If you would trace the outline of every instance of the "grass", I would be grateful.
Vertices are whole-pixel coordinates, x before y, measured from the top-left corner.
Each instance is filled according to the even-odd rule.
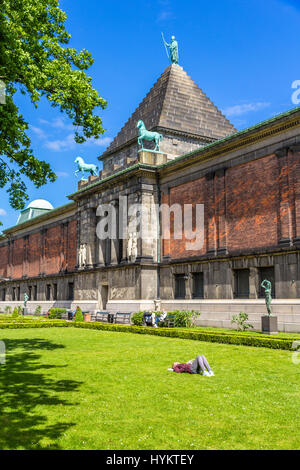
[[[6,365],[0,365],[0,449],[146,449],[163,450],[224,449],[300,449],[300,418],[299,414],[300,394],[300,367],[291,362],[292,352],[286,351],[198,342],[180,339],[70,328],[53,328],[40,330],[0,330],[0,339],[5,341],[7,349]],[[213,378],[168,372],[167,368],[176,360],[185,362],[198,354],[206,355],[216,374]]]

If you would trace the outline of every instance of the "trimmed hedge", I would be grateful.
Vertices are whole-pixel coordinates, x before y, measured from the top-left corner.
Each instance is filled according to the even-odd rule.
[[[161,336],[209,342],[257,347],[263,347],[275,349],[291,350],[293,341],[295,340],[299,340],[299,338],[290,338],[288,339],[271,337],[267,335],[257,335],[253,336],[223,333],[202,332],[196,330],[190,329],[164,328],[138,327],[138,326],[117,324],[99,323],[92,323],[81,323],[73,324],[74,327],[81,328],[101,330],[112,331]]]
[[[7,322],[9,323],[0,322],[0,329],[15,329],[34,328],[41,328],[62,327],[68,327],[72,325],[72,324],[63,320],[57,320],[55,321],[46,321],[18,322]]]
[[[70,327],[99,330],[151,335],[184,339],[225,344],[242,345],[247,346],[286,350],[291,350],[293,342],[300,338],[282,338],[265,335],[251,335],[233,334],[222,332],[217,332],[201,331],[193,329],[163,328],[155,328],[130,325],[89,322],[69,322],[62,320],[38,321],[34,320],[30,322],[0,322],[0,329],[35,328]]]

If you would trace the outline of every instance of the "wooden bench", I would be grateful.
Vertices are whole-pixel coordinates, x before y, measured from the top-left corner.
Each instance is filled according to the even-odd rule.
[[[91,314],[91,321],[98,322],[108,322],[108,316],[109,312],[107,311],[101,311]]]
[[[175,327],[175,315],[167,315],[167,316],[164,321],[164,325],[162,326],[170,328],[172,327]]]
[[[115,315],[115,323],[126,324],[131,324],[131,313],[125,312],[117,312]]]

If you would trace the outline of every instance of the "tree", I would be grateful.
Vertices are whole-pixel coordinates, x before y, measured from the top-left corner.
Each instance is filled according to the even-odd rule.
[[[28,125],[14,102],[14,95],[19,91],[28,96],[36,108],[41,97],[46,97],[52,106],[67,114],[76,128],[75,141],[82,144],[89,137],[98,138],[104,131],[101,118],[93,113],[96,107],[105,108],[107,103],[92,86],[91,79],[85,72],[93,63],[91,55],[87,50],[78,51],[67,46],[71,37],[65,29],[66,14],[60,9],[58,0],[1,0],[0,19],[0,79],[5,83],[6,89],[5,104],[0,104],[0,188],[7,186],[11,206],[15,209],[23,209],[28,198],[24,176],[28,177],[37,188],[49,182],[55,182],[56,176],[49,164],[35,157],[31,148],[31,142],[27,133]]]

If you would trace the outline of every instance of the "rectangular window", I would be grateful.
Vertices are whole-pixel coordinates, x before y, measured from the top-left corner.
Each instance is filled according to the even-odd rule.
[[[57,298],[57,284],[53,284],[53,300],[55,300],[56,302]]]
[[[193,276],[193,298],[204,298],[204,282],[203,273],[201,272],[198,273],[194,273]]]
[[[32,299],[32,286],[29,286],[28,289],[28,298],[29,296],[28,300],[31,301]]]
[[[12,292],[12,301],[16,301],[16,289],[17,288],[13,287]]]
[[[68,283],[68,299],[69,301],[73,301],[74,299],[74,283]]]
[[[6,289],[2,289],[2,301],[5,301],[6,299]]]
[[[33,291],[33,300],[36,301],[37,301],[37,287],[35,284]]]
[[[275,298],[275,293],[276,295],[275,288],[275,276],[274,267],[265,267],[263,268],[259,268],[259,297],[261,298],[265,298],[265,290],[261,287],[261,283],[265,280],[267,280],[271,282],[272,286],[272,298]]]
[[[249,297],[249,276],[250,272],[249,269],[238,269],[234,271],[235,278],[234,297],[240,299],[250,298]]]
[[[111,239],[107,238],[105,241],[105,265],[110,265],[111,263]]]
[[[178,299],[184,299],[186,294],[185,281],[185,275],[184,275],[179,274],[175,275],[175,298]]]
[[[20,287],[17,287],[17,301],[20,301]]]
[[[46,300],[49,301],[51,300],[51,285],[48,284],[46,287]]]

